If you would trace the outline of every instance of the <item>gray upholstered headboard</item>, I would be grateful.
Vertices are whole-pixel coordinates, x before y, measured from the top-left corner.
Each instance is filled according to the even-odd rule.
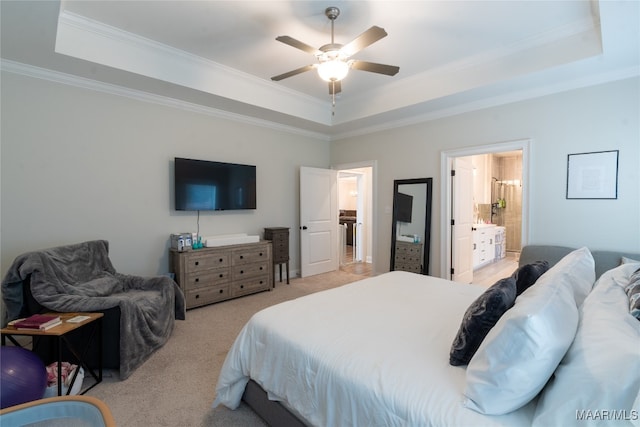
[[[569,253],[576,249],[570,247],[546,245],[529,245],[523,247],[519,261],[520,266],[540,260],[545,260],[549,262],[550,266],[554,265],[562,258]],[[596,278],[599,278],[602,273],[618,266],[621,264],[622,257],[625,257],[640,261],[640,253],[621,252],[598,250],[590,250],[595,260],[595,266]]]

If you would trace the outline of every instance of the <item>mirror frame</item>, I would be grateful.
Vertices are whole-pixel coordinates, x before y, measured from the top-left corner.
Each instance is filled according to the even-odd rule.
[[[423,265],[421,274],[425,275],[429,275],[430,249],[431,223],[432,197],[432,192],[433,178],[417,178],[415,179],[402,179],[394,180],[393,205],[392,227],[391,246],[390,271],[395,270],[395,249],[397,222],[397,217],[396,194],[398,194],[399,186],[409,184],[426,184],[425,224],[425,232],[422,240],[423,244]]]

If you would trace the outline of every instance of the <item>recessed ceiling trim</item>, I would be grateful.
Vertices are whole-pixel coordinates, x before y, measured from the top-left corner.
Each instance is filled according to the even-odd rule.
[[[361,127],[354,131],[332,134],[332,141],[355,137],[392,129],[414,125],[430,121],[466,113],[537,98],[563,92],[636,77],[640,76],[640,70],[636,66],[587,76],[581,78],[571,78],[564,81],[528,89],[510,92],[504,95],[496,96],[466,103],[447,108],[438,108],[428,113],[416,115],[410,114],[405,118],[386,122],[379,125]]]
[[[62,9],[59,15],[55,51],[59,53],[202,91],[230,99],[290,115],[325,125],[331,125],[332,118],[328,103],[233,69],[178,49],[139,36]]]
[[[584,19],[503,47],[447,64],[431,70],[389,83],[362,94],[357,94],[342,102],[337,106],[333,124],[336,125],[437,99],[476,88],[515,78],[524,75],[602,54],[603,49],[599,29],[595,27],[593,19]]]
[[[79,88],[128,98],[138,101],[174,108],[238,122],[289,133],[324,141],[330,141],[330,137],[326,134],[309,131],[299,128],[217,109],[167,97],[136,90],[64,73],[4,59],[0,59],[0,71],[7,72]]]

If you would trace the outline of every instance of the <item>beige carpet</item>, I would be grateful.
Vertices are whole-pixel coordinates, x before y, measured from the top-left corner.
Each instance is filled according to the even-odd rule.
[[[302,279],[292,279],[290,285],[278,282],[274,290],[187,311],[187,320],[178,322],[170,340],[125,381],[119,381],[116,372],[106,371],[104,381],[86,394],[102,399],[110,407],[118,426],[122,427],[153,426],[265,426],[260,418],[244,404],[234,412],[223,407],[212,409],[218,375],[227,353],[240,330],[253,314],[266,307],[315,292],[331,288],[362,279],[360,275],[342,272],[334,272]]]

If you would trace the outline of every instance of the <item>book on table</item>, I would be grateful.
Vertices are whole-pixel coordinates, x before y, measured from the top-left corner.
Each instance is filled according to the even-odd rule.
[[[46,330],[58,325],[62,323],[60,316],[54,315],[50,315],[36,314],[29,317],[16,322],[12,325],[21,330]]]

